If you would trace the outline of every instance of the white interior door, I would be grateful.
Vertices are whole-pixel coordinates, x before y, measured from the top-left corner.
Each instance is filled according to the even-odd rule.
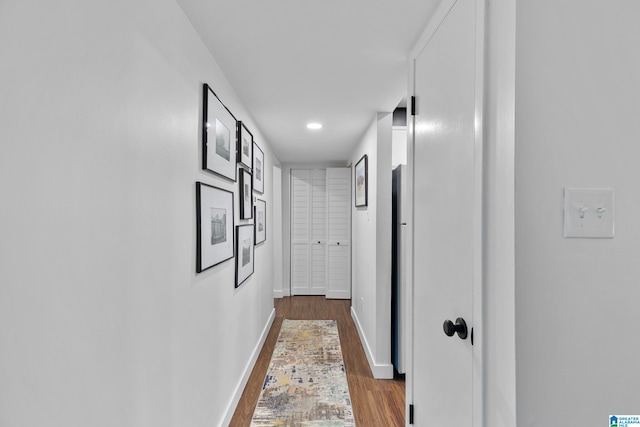
[[[413,198],[414,202],[413,275],[413,355],[412,370],[414,425],[421,426],[454,425],[458,427],[480,426],[482,421],[477,383],[481,376],[481,354],[471,341],[472,328],[479,327],[480,313],[473,294],[481,289],[482,135],[476,120],[481,120],[482,90],[482,60],[483,2],[479,0],[447,1],[449,9],[441,9],[443,20],[434,29],[423,50],[414,58],[414,89],[417,107],[414,124],[414,165]],[[447,319],[455,323],[457,318],[464,318],[469,332],[466,338],[445,335],[443,324]],[[475,297],[481,299],[479,291]]]

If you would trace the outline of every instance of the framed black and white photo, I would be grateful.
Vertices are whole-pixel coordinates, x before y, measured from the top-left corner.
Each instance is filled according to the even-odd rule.
[[[236,258],[236,275],[235,288],[239,287],[247,278],[253,274],[254,270],[254,224],[245,224],[236,227],[236,239],[237,243]]]
[[[237,155],[236,151],[237,143],[237,122],[234,116],[225,106],[209,86],[204,83],[203,128],[203,169],[207,170],[235,182],[236,172],[236,159]]]
[[[237,149],[238,153],[238,162],[242,164],[248,168],[252,168],[253,152],[253,145],[254,145],[252,133],[248,130],[246,126],[243,122],[239,121],[238,124],[238,145]]]
[[[240,207],[240,219],[251,219],[253,216],[253,200],[252,189],[253,185],[252,176],[250,172],[241,167],[240,172],[239,185],[240,189],[239,193],[240,201],[239,199]]]
[[[355,206],[359,207],[368,206],[368,157],[366,154],[355,164]]]
[[[264,165],[264,154],[258,145],[254,143],[253,156],[253,177],[254,191],[263,195],[264,191],[265,170]]]
[[[255,244],[257,245],[263,243],[266,239],[266,201],[260,199],[256,199],[254,210],[255,210],[254,220],[255,226]]]
[[[232,192],[208,185],[197,181],[196,186],[197,240],[196,272],[201,272],[233,257],[234,253],[234,196]]]

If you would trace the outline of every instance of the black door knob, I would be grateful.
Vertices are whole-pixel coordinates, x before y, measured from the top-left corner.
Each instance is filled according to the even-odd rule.
[[[444,333],[450,337],[457,333],[460,339],[467,339],[468,331],[466,323],[463,318],[457,318],[455,324],[450,320],[446,320],[443,324]]]

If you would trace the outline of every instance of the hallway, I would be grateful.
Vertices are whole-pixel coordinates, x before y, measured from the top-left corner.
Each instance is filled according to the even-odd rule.
[[[0,427],[220,427],[248,425],[283,318],[338,319],[354,412],[360,427],[404,425],[405,403],[412,404],[414,426],[536,427],[550,424],[598,427],[617,414],[638,414],[639,343],[632,328],[639,323],[640,281],[640,187],[640,48],[640,1],[441,0],[378,2],[280,2],[216,0],[0,1],[0,121],[0,192],[3,196],[0,220]],[[331,271],[320,262],[340,240],[327,234],[308,243],[309,258],[292,252],[291,170],[351,169],[345,235],[342,301],[292,296],[292,260],[302,259],[326,274],[327,290]],[[404,234],[406,295],[406,381],[373,380],[391,377],[392,229]],[[406,187],[407,217],[395,222],[391,211],[395,124],[393,111],[406,109]],[[447,336],[442,327],[464,318],[469,337]],[[317,210],[330,222],[329,208]]]
[[[276,318],[243,393],[230,424],[234,427],[249,426],[254,408],[258,400],[263,382],[283,319],[300,319],[337,320],[338,327],[354,414],[358,426],[384,426],[389,427],[404,426],[405,412],[405,382],[403,377],[392,380],[375,380],[372,375],[354,323],[350,314],[351,300],[330,300],[322,296],[294,296],[275,300]]]

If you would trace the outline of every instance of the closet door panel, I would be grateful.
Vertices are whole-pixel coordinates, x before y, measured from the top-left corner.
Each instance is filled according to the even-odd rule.
[[[292,295],[310,295],[310,277],[309,273],[310,269],[310,263],[309,244],[292,244],[291,263],[291,289]]]
[[[291,237],[293,242],[300,243],[308,243],[310,235],[310,226],[309,222],[310,214],[310,194],[309,171],[305,170],[291,170],[291,192],[292,196],[291,207]]]
[[[329,227],[328,228],[328,241],[333,242],[342,241],[349,242],[351,237],[350,224],[351,218],[350,201],[351,197],[350,186],[350,169],[346,168],[333,168],[327,170],[327,210]]]
[[[310,170],[311,192],[311,235],[310,248],[311,246],[310,272],[311,294],[316,295],[325,295],[326,291],[326,241],[327,219],[327,195],[326,170]]]
[[[308,170],[291,170],[291,295],[310,295],[310,245],[309,245],[311,233],[310,220],[310,200],[311,196],[310,189],[310,175]]]
[[[326,246],[324,243],[320,244],[315,243],[311,245],[311,257],[310,280],[311,287],[310,292],[313,295],[325,295],[326,291],[326,285],[327,281],[326,274],[327,265],[326,254]]]
[[[343,299],[348,299],[351,297],[350,274],[350,267],[351,259],[350,246],[343,244],[339,245],[328,245],[328,286],[326,294],[326,298]]]
[[[327,217],[327,195],[326,172],[325,170],[310,170],[311,180],[311,241],[316,242],[320,241],[323,245],[326,241]]]
[[[329,168],[327,172],[327,266],[327,298],[333,298],[350,299],[351,293],[351,168]]]

